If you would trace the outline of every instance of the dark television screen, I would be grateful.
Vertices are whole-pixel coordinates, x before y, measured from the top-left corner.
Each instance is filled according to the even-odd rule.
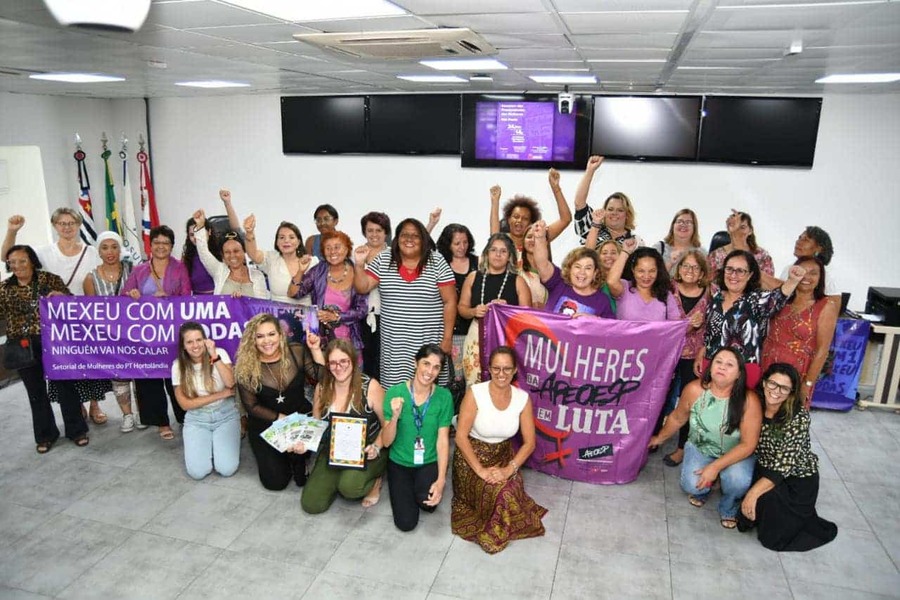
[[[347,97],[282,97],[282,136],[284,153],[346,153],[363,152],[367,151],[365,131],[365,96]]]
[[[581,168],[585,163],[588,154],[590,120],[585,99],[576,99],[574,114],[559,114],[556,96],[516,96],[500,97],[496,96],[465,96],[463,102],[462,167],[538,167]]]
[[[369,97],[369,153],[416,154],[460,154],[460,96],[456,94],[440,95],[373,95]]]
[[[620,96],[593,96],[593,128],[591,153],[608,157],[644,160],[696,160],[702,97]]]
[[[800,166],[811,167],[813,163],[822,99],[816,98],[707,97],[704,104],[699,153],[699,160],[706,161],[768,165]]]

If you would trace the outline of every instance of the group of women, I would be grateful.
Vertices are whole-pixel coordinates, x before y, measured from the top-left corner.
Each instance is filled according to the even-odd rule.
[[[452,508],[453,531],[495,553],[513,539],[542,535],[544,510],[526,495],[519,470],[534,448],[534,426],[529,396],[515,385],[516,355],[503,347],[486,356],[479,347],[479,324],[494,304],[510,304],[585,318],[688,322],[684,346],[651,448],[678,432],[678,448],[662,459],[670,466],[682,465],[682,483],[694,505],[704,504],[714,483],[723,488],[719,511],[723,526],[758,527],[761,541],[771,547],[810,546],[837,531],[815,515],[815,455],[809,452],[809,400],[824,365],[837,316],[837,303],[826,294],[825,269],[833,253],[830,237],[818,227],[807,227],[795,246],[796,263],[778,280],[768,253],[757,244],[751,216],[734,210],[726,219],[727,241],[709,254],[700,244],[698,218],[690,208],[676,212],[666,237],[651,247],[635,234],[636,214],[629,196],[616,191],[595,211],[586,201],[603,157],[591,157],[576,192],[574,216],[562,192],[559,173],[551,169],[548,179],[559,217],[548,225],[534,199],[515,195],[501,209],[499,185],[490,189],[490,237],[479,256],[468,227],[449,223],[434,244],[430,235],[441,215],[437,208],[426,223],[407,217],[393,231],[387,214],[371,211],[359,221],[365,244],[354,248],[350,237],[339,229],[338,210],[325,203],[313,211],[318,233],[304,241],[297,225],[286,221],[277,226],[271,251],[260,248],[253,214],[240,222],[227,189],[219,192],[228,217],[228,231],[217,233],[201,209],[188,221],[181,261],[172,256],[176,234],[165,225],[151,229],[149,260],[136,266],[122,260],[122,240],[113,232],[102,233],[95,248],[79,242],[80,214],[59,208],[51,217],[59,241],[37,251],[14,243],[25,219],[10,217],[2,251],[13,275],[0,285],[0,306],[9,316],[9,335],[40,352],[38,297],[59,294],[154,296],[224,294],[316,305],[320,332],[307,332],[304,345],[292,342],[275,317],[263,313],[247,323],[236,356],[228,357],[195,322],[184,323],[170,379],[134,380],[140,419],[134,418],[130,381],[52,381],[48,393],[40,360],[20,370],[32,405],[37,451],[45,454],[59,437],[49,399],[59,399],[68,438],[87,445],[87,417],[99,425],[107,420],[97,402],[111,389],[123,412],[122,432],[155,425],[162,440],[174,439],[166,398],[183,427],[186,472],[199,480],[213,471],[227,477],[238,469],[240,439],[246,430],[264,488],[282,490],[292,481],[303,487],[301,506],[308,513],[324,512],[338,494],[370,506],[379,501],[382,478],[388,479],[396,527],[413,530],[422,510],[433,511],[443,497],[450,457],[450,423],[457,411]],[[367,419],[366,469],[340,470],[301,443],[281,453],[259,436],[274,422],[296,412],[323,418],[347,412]],[[549,244],[573,222],[583,244],[554,265]],[[444,387],[448,365],[469,387],[458,406]],[[795,516],[796,536],[785,535],[785,509]],[[785,451],[801,455],[784,463]]]

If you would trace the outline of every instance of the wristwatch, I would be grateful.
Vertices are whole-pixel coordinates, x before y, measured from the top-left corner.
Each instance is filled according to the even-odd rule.
[[[807,380],[804,382],[806,387],[813,387],[814,383],[813,381]]]

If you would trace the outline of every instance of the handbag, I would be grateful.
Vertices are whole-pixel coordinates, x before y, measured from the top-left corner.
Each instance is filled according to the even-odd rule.
[[[454,415],[457,415],[463,398],[466,392],[466,380],[461,376],[457,376],[454,368],[452,358],[448,355],[444,355],[444,361],[447,367],[448,375],[448,381],[447,388],[450,392],[453,399],[454,411]]]
[[[38,362],[34,355],[33,346],[29,337],[21,338],[8,338],[4,350],[3,365],[6,370],[19,370],[35,366]]]

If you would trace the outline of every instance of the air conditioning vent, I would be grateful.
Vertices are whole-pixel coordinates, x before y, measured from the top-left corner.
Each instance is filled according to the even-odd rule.
[[[478,34],[467,28],[439,28],[433,29],[380,32],[333,33],[296,34],[293,36],[296,40],[314,45],[326,50],[360,59],[395,60],[417,60],[429,58],[454,57],[481,57],[495,54],[498,52]]]

